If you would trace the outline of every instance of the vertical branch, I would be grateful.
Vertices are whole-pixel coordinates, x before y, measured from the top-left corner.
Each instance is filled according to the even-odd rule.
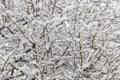
[[[4,0],[2,0],[2,4],[3,4],[5,8],[7,8],[6,3],[6,1]]]
[[[35,11],[35,7],[33,1],[31,0],[31,6],[33,10],[33,13],[35,13],[36,9]]]
[[[55,6],[57,2],[58,1],[54,0],[52,11],[52,15],[54,12]]]

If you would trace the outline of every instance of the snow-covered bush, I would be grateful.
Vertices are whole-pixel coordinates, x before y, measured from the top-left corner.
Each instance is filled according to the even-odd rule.
[[[120,38],[120,0],[0,0],[0,80],[119,80],[120,78]]]

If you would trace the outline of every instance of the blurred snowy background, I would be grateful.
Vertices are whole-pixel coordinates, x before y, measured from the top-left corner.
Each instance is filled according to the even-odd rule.
[[[0,80],[120,80],[120,0],[0,0]]]

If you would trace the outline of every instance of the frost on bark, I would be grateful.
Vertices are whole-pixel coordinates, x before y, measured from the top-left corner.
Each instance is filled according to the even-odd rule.
[[[120,0],[0,0],[0,80],[119,80],[120,78],[120,38]]]

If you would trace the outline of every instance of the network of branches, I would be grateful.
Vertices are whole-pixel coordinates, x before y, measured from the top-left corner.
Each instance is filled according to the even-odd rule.
[[[119,80],[120,78],[120,20],[120,0],[0,0],[0,80]]]

